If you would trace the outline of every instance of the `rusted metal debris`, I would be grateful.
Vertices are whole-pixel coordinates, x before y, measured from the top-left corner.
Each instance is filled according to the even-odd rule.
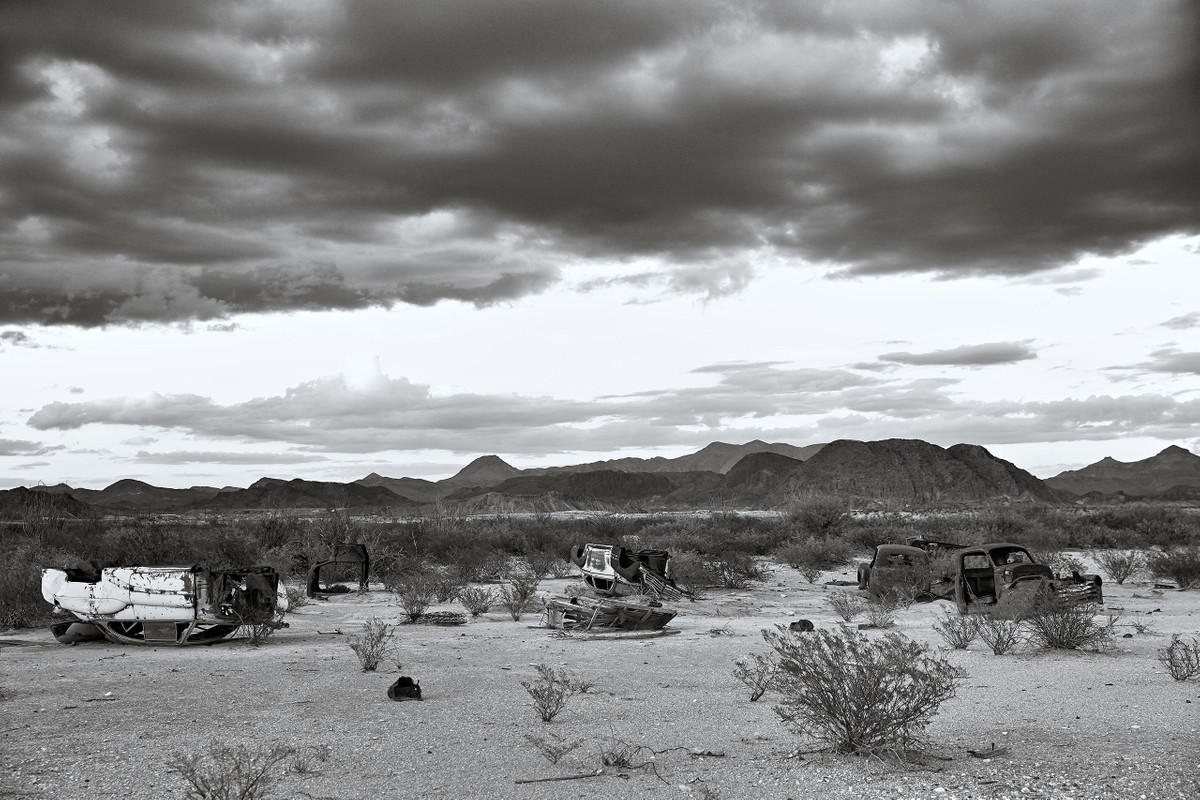
[[[993,741],[989,749],[980,749],[976,750],[970,749],[967,750],[968,754],[976,758],[987,759],[1002,756],[1008,753],[1008,748],[1004,747],[997,748]]]
[[[359,591],[367,592],[370,560],[366,546],[362,544],[337,544],[329,558],[312,565],[309,571],[307,586],[307,596],[313,597],[319,594],[331,593],[331,589],[322,587],[320,580],[320,574],[323,569],[336,566],[346,566],[357,567],[359,575]]]
[[[618,630],[623,631],[651,631],[661,629],[675,617],[677,612],[657,604],[629,602],[607,598],[600,599],[581,596],[577,597],[557,597],[549,599],[546,604],[547,626],[562,630],[579,631]]]

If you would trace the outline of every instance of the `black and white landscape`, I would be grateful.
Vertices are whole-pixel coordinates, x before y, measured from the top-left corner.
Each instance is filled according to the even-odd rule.
[[[0,16],[0,796],[28,798],[653,798],[1179,798],[1200,796],[1200,614],[1200,7],[1192,0],[273,0],[3,0]]]
[[[60,484],[97,491],[123,478],[171,488],[248,486],[264,476],[346,484],[372,473],[440,482],[480,455],[496,454],[520,471],[631,458],[681,458],[715,441],[815,443],[919,439],[941,447],[973,443],[1043,479],[1109,458],[1139,462],[1173,445],[1196,452],[1200,375],[1198,116],[1195,7],[1182,2],[780,4],[487,2],[314,2],[8,3],[0,10],[0,383],[0,487]]]

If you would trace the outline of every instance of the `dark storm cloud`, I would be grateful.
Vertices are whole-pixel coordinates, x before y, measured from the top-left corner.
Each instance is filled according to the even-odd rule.
[[[975,345],[965,345],[953,348],[920,353],[904,352],[895,352],[883,354],[878,357],[880,362],[914,365],[985,366],[1015,363],[1026,360],[1034,359],[1038,356],[1028,344],[1018,343],[990,343]]]
[[[1200,97],[1194,5],[1182,1],[1029,3],[730,4],[692,0],[567,5],[556,0],[475,0],[466,3],[318,2],[284,4],[211,1],[203,4],[10,2],[0,12],[0,322],[85,325],[222,319],[243,312],[464,302],[482,306],[546,290],[576,263],[613,264],[611,280],[644,280],[648,263],[665,291],[720,296],[744,287],[759,256],[860,274],[904,272],[1027,274],[1062,265],[1086,253],[1114,254],[1168,233],[1197,233]]]

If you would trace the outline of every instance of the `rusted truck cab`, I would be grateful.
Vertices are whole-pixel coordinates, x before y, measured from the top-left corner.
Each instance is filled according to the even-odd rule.
[[[1054,598],[1066,602],[1103,602],[1102,579],[1096,575],[1079,575],[1057,578],[1049,566],[1038,562],[1026,547],[1012,543],[992,543],[963,549],[955,553],[954,599],[960,614],[983,613],[998,617],[1018,617],[1041,598]]]
[[[871,562],[859,564],[858,573],[858,587],[877,597],[903,589],[911,590],[917,593],[928,593],[931,585],[930,560],[927,551],[914,546],[899,544],[883,544],[877,546]]]

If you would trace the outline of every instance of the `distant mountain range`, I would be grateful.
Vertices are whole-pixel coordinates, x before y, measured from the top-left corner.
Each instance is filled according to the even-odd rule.
[[[93,509],[109,513],[227,512],[267,509],[389,509],[402,513],[417,513],[435,502],[462,513],[589,509],[775,508],[797,496],[824,494],[845,496],[859,502],[903,506],[954,505],[996,500],[1047,502],[1118,502],[1133,499],[1187,502],[1200,501],[1200,457],[1174,445],[1143,461],[1124,463],[1108,458],[1080,470],[1068,471],[1044,481],[976,445],[960,444],[947,448],[908,438],[867,442],[846,439],[803,447],[755,440],[741,445],[715,442],[692,454],[674,458],[626,458],[553,468],[517,469],[493,454],[476,458],[452,477],[437,481],[372,474],[351,483],[263,478],[248,487],[169,489],[126,478],[100,490],[78,489],[62,484],[0,491],[0,514],[11,520],[33,501],[75,516]]]
[[[1173,501],[1200,501],[1200,456],[1173,444],[1152,457],[1134,462],[1121,462],[1109,457],[1078,470],[1066,471],[1044,481],[1048,486],[1091,500],[1135,499]]]

